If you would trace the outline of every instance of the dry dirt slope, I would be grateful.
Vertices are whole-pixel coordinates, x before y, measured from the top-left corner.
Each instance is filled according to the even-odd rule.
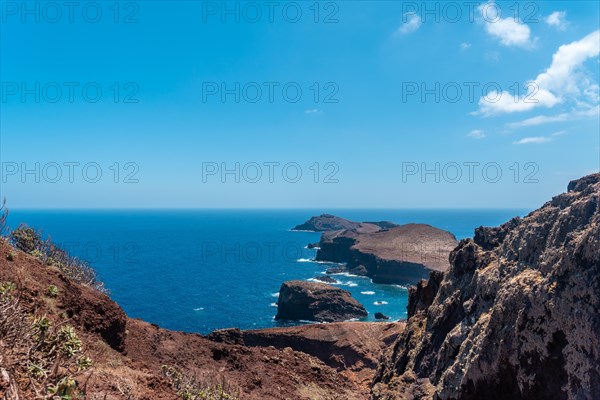
[[[385,337],[389,344],[389,335],[397,335],[402,326],[386,325],[387,329],[370,329],[367,324],[359,329],[359,336],[342,324],[327,328],[328,335],[316,340],[310,339],[314,331],[322,331],[317,327],[294,328],[288,333],[284,330],[251,333],[253,347],[213,341],[199,335],[169,331],[143,321],[128,318],[119,306],[107,296],[89,287],[73,282],[55,267],[46,265],[30,254],[17,250],[2,239],[0,243],[0,284],[11,282],[16,286],[12,292],[19,308],[23,310],[26,330],[32,325],[34,316],[47,316],[49,324],[56,327],[71,325],[82,344],[73,361],[85,356],[92,361],[91,367],[79,371],[75,362],[61,367],[48,378],[32,379],[38,387],[39,396],[47,394],[41,381],[56,382],[72,375],[79,392],[85,392],[87,399],[143,399],[154,400],[179,398],[163,372],[163,366],[173,367],[189,376],[198,375],[204,383],[216,384],[223,379],[235,390],[239,390],[241,399],[339,400],[368,398],[368,383],[375,372],[373,360],[378,358]],[[25,341],[2,333],[6,324],[0,320],[0,399],[33,399],[37,397],[32,383],[31,358]],[[306,340],[312,340],[312,347],[319,358],[292,349],[301,349]],[[368,341],[353,344],[356,351],[350,353],[346,347],[351,339],[370,335]],[[350,354],[365,358],[364,362],[353,358],[346,372],[345,364]],[[278,348],[270,346],[271,337],[274,341]],[[374,348],[373,354],[368,348],[372,343]],[[339,356],[327,351],[340,351]]]

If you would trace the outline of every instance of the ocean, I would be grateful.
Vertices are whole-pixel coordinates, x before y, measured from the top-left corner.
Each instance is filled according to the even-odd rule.
[[[529,210],[346,210],[310,210],[95,210],[11,210],[9,225],[14,228],[21,222],[37,228],[75,256],[87,260],[94,268],[114,299],[130,317],[142,319],[169,329],[205,334],[217,329],[232,327],[247,329],[267,328],[301,323],[275,321],[277,295],[281,283],[287,280],[308,280],[324,273],[331,265],[313,262],[316,250],[306,248],[306,244],[319,242],[320,233],[296,232],[289,230],[313,216],[326,212],[356,221],[372,221],[387,220],[398,223],[426,223],[451,232],[459,239],[470,237],[477,226],[497,226],[515,216],[524,216]],[[345,275],[333,275],[339,287],[348,291],[369,310],[368,320],[373,321],[373,315],[378,311],[395,319],[406,319],[407,288],[402,286],[373,284],[368,278]]]

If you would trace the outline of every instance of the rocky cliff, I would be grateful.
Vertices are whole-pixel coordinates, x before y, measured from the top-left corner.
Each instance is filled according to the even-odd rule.
[[[328,272],[346,271],[358,275],[369,276],[375,283],[398,284],[415,284],[421,279],[426,278],[431,270],[444,271],[449,267],[448,256],[458,243],[454,235],[446,231],[424,224],[409,224],[383,229],[377,226],[374,230],[365,228],[373,225],[364,223],[357,229],[349,229],[332,232],[326,232],[322,235],[316,257],[317,261],[329,261],[347,264],[343,269],[333,269]]]
[[[541,208],[522,219],[516,218],[497,228],[478,228],[473,239],[463,240],[450,256],[451,267],[445,274],[435,273],[410,291],[408,326],[381,363],[372,390],[372,399],[382,400],[403,399],[600,399],[600,247],[600,173],[569,183],[568,192],[555,197]]]

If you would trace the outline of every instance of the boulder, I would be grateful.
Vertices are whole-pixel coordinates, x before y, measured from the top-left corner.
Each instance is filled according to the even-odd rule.
[[[391,317],[387,316],[380,312],[376,312],[374,316],[376,320],[389,320],[390,318]]]

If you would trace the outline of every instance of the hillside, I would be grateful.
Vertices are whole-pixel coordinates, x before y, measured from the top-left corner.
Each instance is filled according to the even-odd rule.
[[[31,399],[49,394],[44,392],[49,387],[59,394],[85,394],[87,399],[141,399],[154,400],[183,398],[195,388],[217,388],[222,385],[237,398],[255,400],[274,399],[366,399],[369,387],[363,375],[357,380],[340,373],[344,368],[332,368],[316,357],[284,347],[274,348],[262,339],[263,346],[249,346],[217,342],[196,334],[169,331],[143,321],[128,318],[121,308],[107,296],[94,288],[73,281],[57,268],[43,263],[36,257],[14,248],[3,238],[0,242],[0,294],[2,298],[0,328],[0,398],[15,399]],[[52,334],[57,332],[55,346],[68,346],[72,354],[66,355],[44,347]],[[290,343],[312,334],[312,326],[305,326],[289,336]],[[69,326],[73,328],[67,338],[61,328]],[[44,340],[39,336],[47,336],[42,347],[38,345]],[[254,342],[262,336],[256,332]],[[35,330],[42,325],[50,327]],[[371,366],[372,375],[376,367]]]

